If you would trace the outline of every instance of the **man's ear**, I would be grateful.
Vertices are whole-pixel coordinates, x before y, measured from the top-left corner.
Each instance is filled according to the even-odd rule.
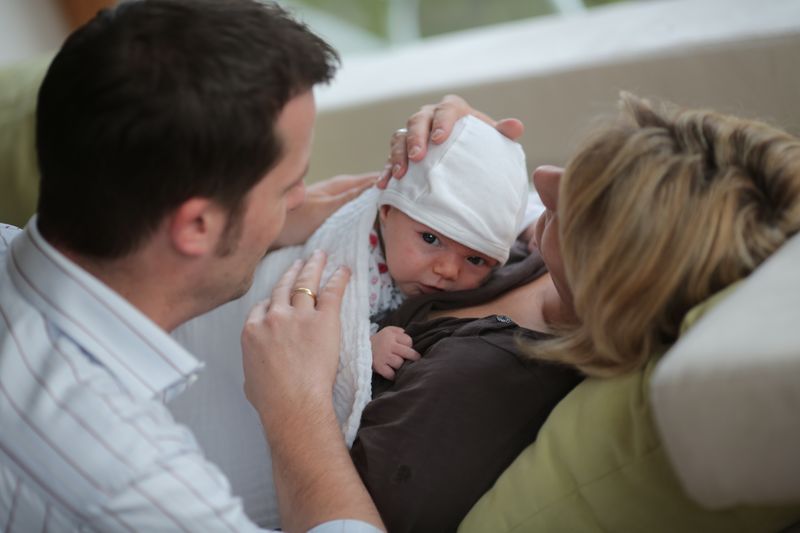
[[[170,217],[168,225],[169,238],[176,251],[182,254],[190,256],[200,256],[213,253],[226,226],[228,215],[225,209],[211,199],[196,197],[185,201],[176,208]]]

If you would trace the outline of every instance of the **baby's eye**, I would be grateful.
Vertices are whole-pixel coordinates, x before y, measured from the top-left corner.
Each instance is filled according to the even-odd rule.
[[[482,266],[486,264],[486,260],[484,258],[476,256],[469,256],[471,257],[467,257],[467,261],[476,266]]]
[[[435,244],[438,240],[438,236],[437,238],[434,234],[427,232],[422,232],[421,235],[422,239],[427,243],[431,244]]]

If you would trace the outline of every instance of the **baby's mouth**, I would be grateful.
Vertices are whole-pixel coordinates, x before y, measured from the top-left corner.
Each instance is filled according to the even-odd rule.
[[[440,292],[444,289],[437,288],[437,287],[425,284],[419,284],[418,286],[420,290],[423,294],[429,294],[437,292]]]

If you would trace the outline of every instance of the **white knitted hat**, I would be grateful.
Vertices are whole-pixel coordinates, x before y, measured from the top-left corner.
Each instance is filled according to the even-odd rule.
[[[465,116],[457,122],[447,140],[439,145],[431,143],[424,159],[418,163],[410,162],[407,174],[401,180],[393,179],[379,197],[379,205],[390,205],[397,208],[413,219],[459,243],[504,263],[517,236],[524,215],[528,193],[528,180],[524,153],[520,145],[506,138],[491,126],[472,116]]]

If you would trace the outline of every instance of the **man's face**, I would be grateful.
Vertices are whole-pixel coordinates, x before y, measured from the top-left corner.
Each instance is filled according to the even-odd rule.
[[[276,122],[276,131],[283,144],[283,155],[278,164],[251,189],[245,198],[243,205],[244,212],[236,223],[241,225],[241,229],[232,231],[227,237],[237,239],[234,244],[220,248],[230,251],[219,258],[219,271],[223,279],[222,284],[226,288],[223,302],[238,297],[245,293],[252,283],[255,269],[283,227],[287,212],[301,204],[305,195],[303,180],[308,167],[312,141],[315,115],[315,102],[312,90],[292,98],[283,109]]]
[[[380,218],[388,271],[398,288],[407,296],[442,291],[466,290],[477,287],[484,281],[498,261],[443,236],[439,233],[409,217],[401,211],[385,204],[380,209]]]

